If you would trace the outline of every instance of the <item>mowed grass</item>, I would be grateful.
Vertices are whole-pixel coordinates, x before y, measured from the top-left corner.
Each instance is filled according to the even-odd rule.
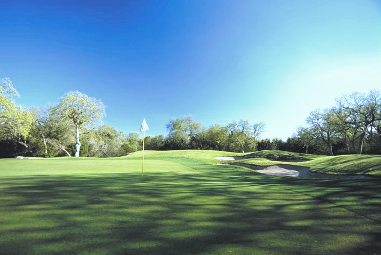
[[[0,160],[0,254],[381,254],[381,190],[380,179],[374,178],[363,180],[308,180],[276,177],[261,175],[242,167],[225,165],[216,165],[215,156],[231,156],[231,153],[211,151],[170,151],[166,152],[146,152],[145,175],[141,175],[140,152],[123,158],[107,159],[30,159],[20,160],[12,159]]]

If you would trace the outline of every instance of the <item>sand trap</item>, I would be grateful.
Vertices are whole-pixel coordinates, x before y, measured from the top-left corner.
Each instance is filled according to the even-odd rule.
[[[255,170],[258,172],[264,174],[280,176],[298,177],[299,175],[299,171],[294,170],[290,170],[282,167],[276,166],[269,166],[271,167],[267,167],[261,170]]]
[[[246,167],[252,169],[256,172],[263,174],[270,175],[285,177],[311,178],[316,179],[332,179],[336,180],[347,179],[367,179],[372,177],[361,175],[349,175],[329,174],[317,172],[310,171],[308,167],[299,166],[293,165],[277,165],[265,167],[256,165],[249,164],[238,162],[227,162],[229,161],[233,161],[236,159],[233,157],[216,157],[215,159],[221,161],[216,164],[219,165],[236,165]]]
[[[215,157],[216,160],[223,161],[232,161],[236,159],[233,157]]]
[[[262,174],[279,176],[288,177],[314,178],[317,179],[333,179],[337,180],[346,179],[362,179],[371,178],[367,176],[357,175],[338,175],[315,172],[310,171],[307,167],[294,166],[290,165],[274,165],[276,166],[271,166],[261,169],[255,169],[255,171],[260,173]]]

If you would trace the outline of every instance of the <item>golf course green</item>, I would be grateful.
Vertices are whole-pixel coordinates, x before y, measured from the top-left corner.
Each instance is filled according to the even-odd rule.
[[[143,176],[141,172],[141,151],[125,157],[100,159],[94,158],[0,159],[0,254],[209,254],[291,254],[381,254],[381,178],[376,176],[364,179],[342,180],[292,178],[263,175],[241,166],[216,164],[215,156],[236,156],[236,153],[216,151],[146,151]]]

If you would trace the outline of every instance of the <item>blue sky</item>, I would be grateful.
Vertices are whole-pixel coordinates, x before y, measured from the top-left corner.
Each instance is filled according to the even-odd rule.
[[[226,1],[222,0],[166,1],[41,1],[4,1],[0,2],[0,77],[10,77],[21,95],[17,102],[25,106],[46,107],[57,102],[66,91],[77,90],[102,100],[106,106],[107,115],[104,122],[126,132],[137,131],[144,116],[150,126],[149,134],[166,134],[165,124],[172,118],[191,115],[206,126],[215,123],[224,125],[233,120],[246,119],[252,122],[263,121],[266,125],[266,131],[263,137],[288,137],[301,125],[312,110],[331,106],[336,98],[347,93],[372,89],[381,89],[381,2],[361,0],[309,1]]]

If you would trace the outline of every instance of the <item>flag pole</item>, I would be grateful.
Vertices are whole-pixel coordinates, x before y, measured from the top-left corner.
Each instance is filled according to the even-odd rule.
[[[144,173],[144,145],[145,135],[145,131],[143,131],[143,135],[142,148],[142,177]]]
[[[146,131],[149,130],[148,124],[147,123],[145,119],[146,118],[144,118],[141,125],[140,129],[143,134],[142,147],[142,168],[141,173],[142,171],[142,177],[144,173],[144,153],[145,147],[144,149],[145,135]]]

